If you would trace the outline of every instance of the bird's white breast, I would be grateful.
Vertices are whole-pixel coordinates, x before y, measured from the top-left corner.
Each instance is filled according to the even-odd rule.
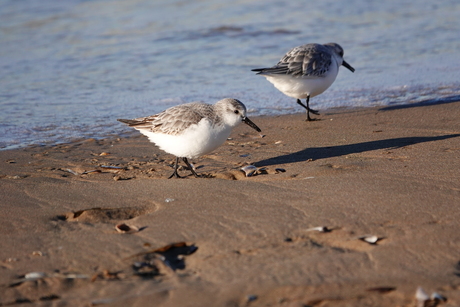
[[[192,159],[208,153],[214,150],[225,142],[225,141],[231,133],[232,127],[225,125],[217,125],[211,126],[211,123],[209,119],[203,119],[197,124],[191,125],[181,133],[175,135],[171,135],[162,133],[156,133],[145,130],[138,130],[143,134],[147,136],[151,142],[155,143],[158,147],[166,152],[174,155],[178,157],[184,157]]]
[[[306,98],[308,96],[313,97],[322,93],[332,85],[336,78],[338,73],[338,62],[333,58],[330,68],[324,76],[294,76],[287,74],[270,74],[264,75],[267,79],[270,82],[281,92],[290,97],[298,99]]]

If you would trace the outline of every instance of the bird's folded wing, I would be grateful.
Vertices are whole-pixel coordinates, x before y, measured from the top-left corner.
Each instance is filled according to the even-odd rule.
[[[138,130],[146,130],[152,132],[173,135],[180,133],[192,125],[200,122],[203,116],[198,110],[194,110],[193,105],[182,105],[170,108],[160,113],[151,116],[133,119],[134,120],[119,120]]]
[[[310,76],[321,77],[325,75],[329,69],[332,61],[332,57],[328,49],[322,45],[318,44],[309,44],[297,47],[296,47],[287,52],[283,57],[276,65],[270,68],[255,69],[252,71],[257,71],[261,74],[288,74],[294,76]]]

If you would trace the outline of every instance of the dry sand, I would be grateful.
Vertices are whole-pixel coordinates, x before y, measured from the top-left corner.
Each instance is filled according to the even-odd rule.
[[[49,147],[34,147],[0,152],[0,227],[1,231],[0,268],[0,306],[322,306],[416,306],[415,291],[421,285],[428,295],[436,292],[448,298],[438,306],[460,306],[460,102],[442,104],[323,111],[318,121],[304,122],[305,114],[271,117],[252,118],[267,137],[261,138],[249,127],[241,125],[232,133],[232,138],[216,151],[193,162],[198,172],[212,178],[166,179],[172,171],[173,157],[160,151],[144,137],[134,132],[133,137],[121,139],[90,140]],[[246,164],[255,164],[259,169],[256,176],[246,178],[239,169]],[[114,227],[123,223],[140,229],[136,233],[118,233]],[[366,235],[376,235],[379,239],[376,244],[369,244],[359,238]],[[310,228],[325,226],[331,231],[321,232]],[[168,249],[170,243],[180,243]]]

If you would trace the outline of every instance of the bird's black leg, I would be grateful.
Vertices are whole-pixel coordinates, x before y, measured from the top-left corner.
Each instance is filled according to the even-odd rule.
[[[173,178],[171,177],[180,178],[184,178],[180,176],[179,176],[178,172],[177,172],[179,160],[179,157],[176,157],[176,161],[175,163],[173,175],[172,173],[171,176],[168,177],[168,179]]]
[[[195,171],[190,163],[189,163],[187,158],[185,157],[182,158],[186,165],[188,166],[192,173],[196,178],[200,178],[201,176],[198,175]]]
[[[310,96],[307,96],[306,102],[307,106],[307,110],[312,113],[316,115],[319,115],[319,111],[311,109],[309,106],[309,102]]]
[[[319,112],[316,110],[310,109],[309,104],[309,102],[310,96],[307,96],[306,103],[306,105],[303,104],[300,99],[297,99],[297,103],[306,109],[307,115],[307,121],[312,121],[312,120],[309,114],[310,112],[316,115],[319,115]]]
[[[308,107],[302,103],[300,99],[297,99],[297,103],[308,111]]]

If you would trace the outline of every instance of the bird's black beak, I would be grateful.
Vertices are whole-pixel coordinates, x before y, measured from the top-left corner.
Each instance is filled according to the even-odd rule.
[[[344,60],[343,59],[342,65],[349,69],[351,72],[354,72],[355,70],[353,67]]]
[[[262,130],[247,117],[244,117],[242,120],[243,122],[254,129],[258,132],[262,132],[260,131]]]

